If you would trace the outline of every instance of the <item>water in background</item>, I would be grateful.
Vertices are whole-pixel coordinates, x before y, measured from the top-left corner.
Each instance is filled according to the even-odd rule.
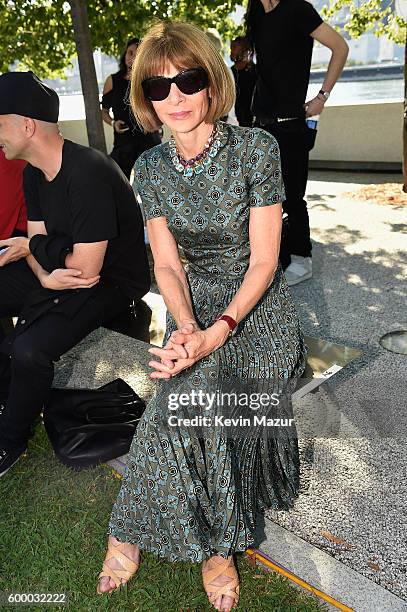
[[[376,100],[399,101],[403,100],[404,94],[404,86],[403,79],[396,79],[392,80],[356,81],[337,83],[327,104],[328,105],[355,104]],[[83,98],[81,94],[75,95],[60,95],[60,120],[84,119],[85,117]],[[323,83],[317,84],[314,83],[309,86],[308,98],[315,96]]]

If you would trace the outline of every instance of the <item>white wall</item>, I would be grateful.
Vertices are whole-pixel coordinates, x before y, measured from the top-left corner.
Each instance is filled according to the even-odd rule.
[[[65,121],[59,121],[59,126],[62,133],[65,138],[86,146],[88,146],[88,140],[85,120],[67,120]],[[109,153],[112,149],[113,145],[113,128],[104,123],[103,123],[105,134],[107,150]]]
[[[402,158],[402,140],[403,102],[374,102],[370,103],[338,106],[327,106],[320,119],[316,144],[310,155],[310,160],[336,161],[401,163]]]

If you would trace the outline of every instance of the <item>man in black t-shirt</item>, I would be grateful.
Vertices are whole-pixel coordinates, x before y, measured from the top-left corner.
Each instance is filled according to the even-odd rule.
[[[20,315],[14,333],[0,339],[0,476],[6,472],[26,449],[32,426],[40,413],[53,379],[53,363],[93,330],[129,309],[131,303],[138,300],[150,289],[150,275],[145,247],[142,217],[131,186],[114,161],[97,151],[63,139],[57,126],[59,103],[57,94],[38,80],[33,73],[10,73],[0,75],[0,145],[8,159],[23,159],[29,162],[24,172],[24,188],[28,213],[28,238],[15,238],[0,242],[0,248],[8,247],[0,257],[0,318]]]
[[[293,285],[312,277],[311,245],[307,205],[304,199],[308,175],[308,165],[309,153],[315,142],[316,129],[311,129],[306,122],[307,118],[320,115],[332,89],[340,75],[347,58],[348,46],[342,37],[323,21],[311,4],[305,0],[249,0],[248,10],[246,15],[247,35],[255,49],[257,64],[257,79],[252,109],[255,117],[255,125],[262,127],[275,136],[280,148],[283,178],[286,192],[286,200],[283,204],[283,209],[287,213],[289,226],[286,248],[291,255],[291,261],[285,272],[288,284]],[[332,54],[322,88],[314,99],[305,102],[309,80],[314,39],[329,48]]]

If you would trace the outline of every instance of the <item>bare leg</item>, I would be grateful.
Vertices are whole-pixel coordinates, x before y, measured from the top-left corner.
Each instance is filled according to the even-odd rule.
[[[138,569],[140,557],[139,546],[128,543],[122,543],[112,536],[109,536],[108,544],[111,548],[120,547],[120,551],[117,552],[117,558],[113,555],[105,561],[103,573],[106,574],[102,577],[100,577],[97,588],[98,593],[107,593],[117,588],[117,584],[115,582],[109,575],[109,569],[122,571],[127,569],[129,575],[127,579],[121,578],[121,583],[125,584]],[[124,557],[125,557],[129,560],[126,564]]]
[[[213,555],[208,561],[204,561],[202,567],[202,571],[205,589],[209,597],[218,589],[211,591],[211,587],[226,587],[239,594],[238,579],[237,573],[234,564],[229,569],[213,578],[207,579],[205,585],[205,577],[206,572],[210,573],[215,569],[216,574],[216,565],[225,565],[226,559],[218,555]],[[235,606],[235,598],[225,594],[217,596],[212,605],[219,611],[228,612]]]

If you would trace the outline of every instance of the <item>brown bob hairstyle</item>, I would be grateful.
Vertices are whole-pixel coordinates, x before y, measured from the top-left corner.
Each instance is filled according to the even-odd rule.
[[[144,97],[142,86],[142,81],[150,77],[163,75],[166,67],[170,63],[180,70],[196,67],[202,67],[207,72],[211,99],[209,109],[205,121],[211,123],[228,114],[235,101],[235,90],[234,79],[220,54],[208,37],[203,31],[194,25],[181,22],[160,22],[152,27],[147,33],[140,44],[132,67],[130,97],[131,106],[137,122],[145,132],[153,132],[162,125],[155,111],[151,102]]]

